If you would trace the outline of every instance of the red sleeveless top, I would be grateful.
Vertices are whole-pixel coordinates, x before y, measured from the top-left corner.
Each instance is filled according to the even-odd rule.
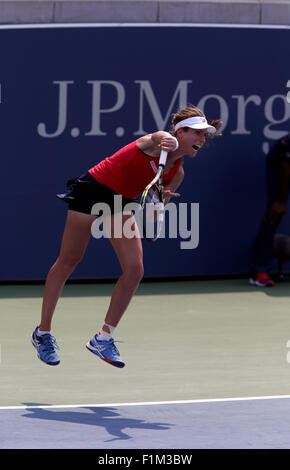
[[[139,195],[152,180],[157,172],[158,168],[159,157],[151,157],[142,152],[138,147],[135,140],[121,149],[111,156],[106,158],[102,161],[90,169],[89,172],[97,181],[126,198],[133,199]],[[182,162],[182,158],[179,158],[173,168],[167,173],[163,173],[163,182],[168,183],[174,175]]]

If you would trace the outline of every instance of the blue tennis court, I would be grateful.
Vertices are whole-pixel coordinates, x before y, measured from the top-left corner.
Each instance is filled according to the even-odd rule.
[[[1,429],[1,448],[70,449],[229,449],[255,449],[259,448],[270,449],[287,449],[290,444],[290,397],[281,397],[253,398],[232,400],[202,401],[143,404],[81,405],[62,407],[33,407],[4,409],[0,409]]]

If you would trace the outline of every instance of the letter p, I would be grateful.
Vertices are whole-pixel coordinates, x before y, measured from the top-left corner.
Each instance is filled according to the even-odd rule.
[[[123,106],[125,99],[125,90],[121,83],[114,81],[103,80],[101,81],[88,81],[88,83],[92,84],[93,89],[92,104],[92,126],[90,131],[84,135],[91,136],[103,136],[107,134],[101,130],[101,115],[104,113],[110,113],[114,112],[118,110]],[[114,87],[117,97],[115,104],[109,108],[101,108],[102,96],[102,88],[104,85]]]

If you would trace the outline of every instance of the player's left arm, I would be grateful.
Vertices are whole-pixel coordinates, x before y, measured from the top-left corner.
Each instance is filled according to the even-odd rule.
[[[177,189],[181,184],[184,178],[184,171],[183,166],[181,163],[178,169],[170,181],[165,184],[163,182],[163,187],[164,203],[165,205],[170,201],[171,197],[179,197],[180,195],[181,194],[176,192]]]

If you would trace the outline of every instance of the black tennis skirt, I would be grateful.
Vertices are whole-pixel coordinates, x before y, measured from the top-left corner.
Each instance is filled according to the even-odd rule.
[[[137,202],[136,199],[133,200],[122,197],[121,204],[116,205],[114,196],[118,196],[116,193],[106,186],[99,183],[88,171],[87,173],[76,178],[67,181],[66,191],[64,193],[55,195],[60,199],[68,203],[69,209],[75,211],[90,214],[94,204],[99,203],[106,203],[110,208],[111,214],[123,210],[125,205],[132,202]]]

